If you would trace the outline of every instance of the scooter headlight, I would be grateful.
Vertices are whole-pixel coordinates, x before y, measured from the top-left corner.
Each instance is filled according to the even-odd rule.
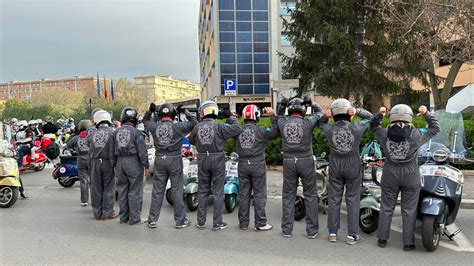
[[[443,149],[437,149],[439,150],[435,150],[432,154],[432,157],[435,162],[441,163],[447,160],[448,158],[448,153]]]

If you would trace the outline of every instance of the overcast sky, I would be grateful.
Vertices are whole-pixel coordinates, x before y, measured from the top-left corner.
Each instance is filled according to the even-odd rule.
[[[78,75],[87,76],[99,74],[114,78],[124,77],[131,78],[141,75],[170,75],[176,78],[199,82],[197,26],[198,22],[199,0],[0,0],[0,82],[15,80],[35,80],[43,77],[50,78],[68,77]]]

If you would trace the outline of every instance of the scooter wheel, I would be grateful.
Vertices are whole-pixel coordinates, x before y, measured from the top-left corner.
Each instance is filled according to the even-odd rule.
[[[305,207],[304,198],[300,196],[297,196],[295,202],[295,209],[294,220],[299,221],[303,219],[306,215],[306,211]]]
[[[65,180],[63,180],[60,178],[58,178],[58,183],[62,186],[66,188],[73,186],[75,183],[75,182],[74,178],[69,178]]]
[[[197,193],[191,193],[193,194],[188,194],[186,200],[187,206],[189,210],[189,211],[193,211],[197,210],[198,206],[198,198]]]
[[[173,200],[172,193],[171,189],[167,189],[166,192],[166,194],[165,194],[167,202],[171,205],[173,205],[174,201]]]
[[[361,230],[365,233],[370,234],[374,232],[378,229],[379,213],[379,212],[370,208],[363,208],[360,210],[359,219],[359,226]]]
[[[237,204],[237,202],[236,195],[234,194],[227,194],[229,195],[225,195],[225,207],[228,213],[232,213],[235,208]]]
[[[17,187],[5,186],[1,186],[0,189],[0,207],[3,208],[8,208],[12,206],[16,202],[18,198],[19,192]]]
[[[34,171],[39,172],[37,171],[42,171],[45,167],[45,163],[43,163],[45,162],[41,163],[33,169]]]
[[[427,215],[423,217],[422,224],[422,241],[423,245],[426,250],[431,252],[437,249],[441,236],[441,231],[438,227],[435,221],[435,216]]]

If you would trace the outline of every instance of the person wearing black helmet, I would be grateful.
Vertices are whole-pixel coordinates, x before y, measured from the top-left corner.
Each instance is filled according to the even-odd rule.
[[[116,159],[114,151],[115,143],[114,133],[111,127],[111,114],[104,110],[100,110],[95,113],[93,117],[94,124],[97,129],[89,133],[86,139],[89,147],[89,164],[91,179],[91,203],[95,219],[100,220],[106,220],[113,219],[118,217],[114,210],[115,181],[114,174],[114,168],[116,165]]]
[[[183,168],[183,163],[181,157],[182,140],[195,126],[198,123],[196,117],[183,107],[178,106],[177,110],[171,103],[166,103],[160,106],[158,110],[158,122],[152,121],[152,116],[156,109],[156,105],[151,103],[148,111],[144,114],[143,121],[145,127],[153,136],[156,153],[154,168],[152,197],[148,221],[148,228],[156,228],[156,223],[159,218],[160,213],[168,179],[170,178],[172,194],[174,197],[173,202],[175,226],[176,229],[184,228],[192,224],[186,216],[183,199],[183,180],[182,176]],[[178,113],[184,113],[188,121],[186,122],[173,122]]]
[[[114,134],[115,144],[114,150],[117,161],[115,172],[117,180],[117,187],[119,198],[119,202],[120,210],[119,214],[120,218],[120,223],[127,223],[131,225],[136,224],[141,222],[141,214],[143,195],[143,183],[144,171],[147,172],[149,167],[148,156],[144,137],[140,130],[136,129],[138,118],[138,114],[136,109],[132,107],[125,107],[121,113],[121,126],[115,130]]]
[[[46,116],[45,119],[46,124],[43,127],[43,132],[44,136],[49,138],[54,139],[54,138],[58,132],[59,128],[53,123],[53,117],[49,116]]]
[[[89,120],[81,120],[78,125],[79,133],[73,136],[67,143],[67,148],[71,149],[77,153],[77,167],[78,175],[80,183],[81,205],[83,207],[87,206],[89,201],[90,176],[87,157],[88,157],[89,148],[86,142],[86,136],[87,138],[86,130],[93,125]]]
[[[225,175],[225,163],[224,144],[225,140],[236,136],[240,134],[242,129],[235,116],[228,110],[224,111],[224,116],[228,118],[226,123],[218,123],[213,120],[217,118],[218,112],[218,107],[216,103],[212,101],[206,101],[199,107],[199,113],[203,119],[193,130],[189,137],[190,143],[196,146],[199,172],[198,175],[198,199],[197,228],[201,230],[205,229],[206,216],[208,205],[208,198],[211,192],[215,199],[214,203],[213,224],[213,230],[222,230],[227,228],[227,224],[223,220],[223,206]]]
[[[327,225],[329,233],[328,240],[331,242],[337,242],[337,234],[340,224],[340,209],[343,195],[345,190],[345,199],[347,207],[348,235],[347,233],[346,243],[352,245],[361,241],[361,237],[357,234],[359,222],[360,188],[361,184],[359,147],[363,133],[369,127],[369,123],[373,116],[370,112],[360,108],[356,109],[352,105],[347,99],[340,98],[332,102],[331,108],[326,111],[326,115],[320,121],[320,126],[326,136],[330,148],[328,198],[328,221]],[[352,122],[352,117],[356,115],[362,119],[356,122]],[[329,118],[333,117],[335,124],[329,124]]]
[[[296,193],[297,193],[298,180],[301,178],[306,209],[306,229],[307,237],[311,239],[316,238],[319,230],[318,215],[318,202],[316,182],[316,174],[314,166],[312,143],[313,131],[317,124],[322,114],[322,108],[317,104],[313,104],[311,100],[298,98],[294,98],[287,103],[283,101],[278,110],[278,116],[272,117],[272,122],[278,124],[279,133],[282,137],[283,149],[283,181],[282,204],[283,212],[281,229],[284,237],[291,237],[293,229]],[[307,107],[311,107],[312,113],[310,117],[306,120]],[[286,106],[287,107],[289,118],[284,117]]]

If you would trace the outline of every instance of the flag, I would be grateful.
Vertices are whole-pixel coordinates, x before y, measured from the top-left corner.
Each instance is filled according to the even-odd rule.
[[[97,71],[97,97],[101,98],[100,97],[100,81],[99,76]]]
[[[110,88],[111,92],[111,96],[113,102],[115,100],[114,89],[113,84],[113,80],[111,78],[111,90]]]
[[[108,94],[107,96],[106,82],[105,75],[103,76],[104,86],[104,98],[107,99],[107,98]]]

